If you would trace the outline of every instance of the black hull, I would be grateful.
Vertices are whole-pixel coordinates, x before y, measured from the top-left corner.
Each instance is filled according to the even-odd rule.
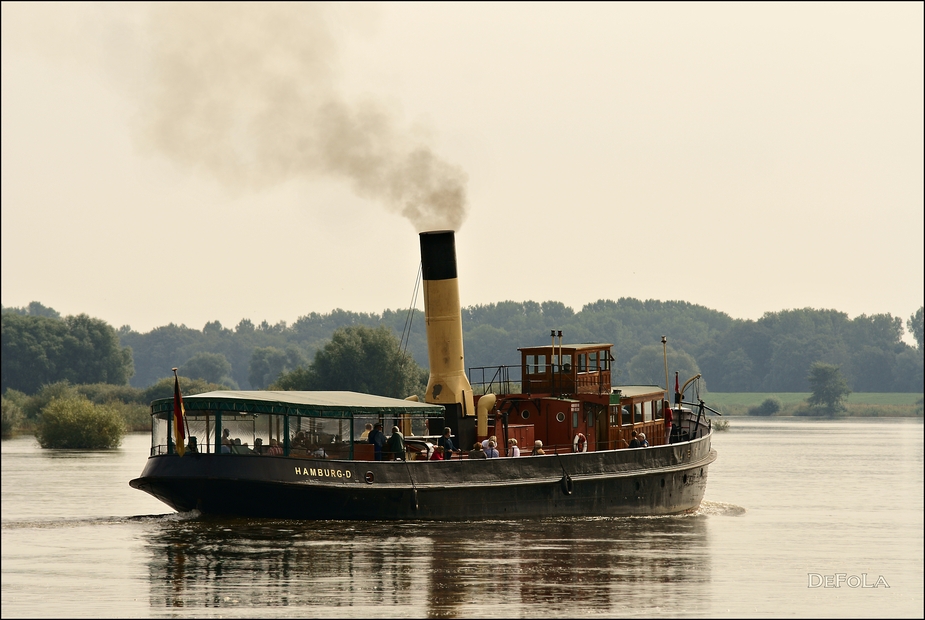
[[[131,487],[148,492],[180,512],[196,509],[205,514],[317,520],[322,519],[363,520],[453,520],[573,516],[644,516],[677,514],[697,509],[705,492],[708,466],[717,458],[708,436],[690,442],[642,449],[482,460],[455,460],[447,462],[369,462],[230,455],[157,456],[149,458],[141,477],[130,482]]]

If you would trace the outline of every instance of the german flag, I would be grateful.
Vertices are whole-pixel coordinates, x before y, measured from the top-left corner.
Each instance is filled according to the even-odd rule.
[[[177,372],[177,368],[173,368],[175,376],[174,404],[173,409],[174,438],[177,452],[180,457],[184,456],[186,443],[185,432],[185,410],[180,390]]]

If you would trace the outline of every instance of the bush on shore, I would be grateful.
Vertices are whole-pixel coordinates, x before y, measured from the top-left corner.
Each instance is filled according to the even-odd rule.
[[[69,449],[105,449],[119,447],[126,431],[124,419],[118,409],[110,405],[96,405],[84,397],[53,398],[42,410],[36,430],[36,437],[42,448]]]
[[[759,416],[770,416],[776,414],[781,410],[782,406],[781,400],[774,397],[765,399],[759,406],[748,408],[748,415]]]
[[[18,428],[23,418],[22,407],[13,399],[9,399],[4,396],[0,396],[0,418],[2,418],[2,425],[0,425],[0,433],[4,439],[12,436],[13,431]]]

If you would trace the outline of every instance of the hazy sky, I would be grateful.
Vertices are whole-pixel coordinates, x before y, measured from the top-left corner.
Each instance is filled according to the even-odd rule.
[[[578,311],[585,303],[623,297],[690,301],[745,319],[789,308],[832,308],[854,316],[888,312],[905,320],[923,303],[923,3],[525,4],[228,5],[2,4],[2,304],[17,307],[37,300],[65,315],[83,313],[142,331],[173,322],[200,329],[210,319],[232,328],[242,319],[290,322],[309,312],[400,310],[412,301],[419,261],[418,230],[455,228],[463,306],[510,300],[560,301]]]

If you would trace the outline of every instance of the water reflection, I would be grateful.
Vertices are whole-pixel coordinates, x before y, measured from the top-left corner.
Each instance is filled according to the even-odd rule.
[[[705,611],[711,568],[705,515],[685,517],[476,522],[460,523],[316,522],[199,519],[158,524],[148,539],[151,608],[229,609],[288,607],[313,608],[331,616],[340,607],[343,615],[374,614],[377,607],[393,616],[398,608],[406,608],[417,616],[442,617],[523,613],[529,610],[563,616],[653,610],[687,615]]]

